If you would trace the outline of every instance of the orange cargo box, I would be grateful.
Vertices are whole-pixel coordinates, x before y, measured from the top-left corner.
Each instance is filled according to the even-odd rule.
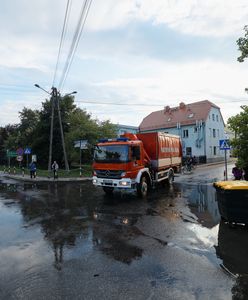
[[[151,160],[153,167],[157,169],[168,168],[166,167],[175,166],[181,164],[182,152],[180,137],[175,135],[168,134],[160,132],[153,132],[149,133],[142,133],[136,134],[138,138],[142,141],[145,149]]]

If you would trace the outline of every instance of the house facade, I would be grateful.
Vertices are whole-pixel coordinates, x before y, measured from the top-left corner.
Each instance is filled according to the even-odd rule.
[[[161,131],[181,136],[184,157],[190,156],[198,158],[199,162],[212,162],[224,160],[225,154],[224,150],[220,150],[219,141],[226,138],[224,121],[220,111],[220,108],[208,100],[196,102],[189,104],[185,104],[182,102],[176,107],[172,107],[167,106],[162,110],[153,112],[143,119],[139,127],[140,132],[144,132]],[[230,156],[228,152],[226,156]]]
[[[132,133],[136,134],[138,131],[138,127],[129,125],[116,124],[117,130],[117,135],[119,136],[123,134],[129,132],[127,133]]]

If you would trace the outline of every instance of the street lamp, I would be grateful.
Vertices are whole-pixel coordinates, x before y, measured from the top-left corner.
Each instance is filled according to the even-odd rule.
[[[34,86],[44,91],[51,96],[51,109],[52,107],[51,117],[50,136],[49,153],[48,172],[50,172],[51,171],[52,155],[53,132],[54,114],[54,106],[57,105],[58,116],[60,128],[61,135],[61,139],[64,156],[65,163],[65,167],[68,172],[69,170],[69,166],[66,153],[64,137],[63,129],[62,124],[60,108],[59,99],[58,95],[60,96],[59,91],[58,93],[57,88],[53,87],[52,88],[52,92],[50,93],[46,90],[37,84],[34,85]],[[77,93],[76,91],[72,91],[74,92],[64,95],[66,96]]]
[[[64,95],[63,97],[68,96],[74,94],[78,93],[76,92],[78,91],[74,91],[70,93]]]
[[[34,86],[44,91],[48,94],[51,95],[51,93],[50,93],[46,90],[38,85],[39,84],[34,84]]]

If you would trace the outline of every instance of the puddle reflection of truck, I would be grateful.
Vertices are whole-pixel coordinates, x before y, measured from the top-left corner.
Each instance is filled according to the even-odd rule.
[[[180,138],[175,135],[171,135],[159,132],[143,133],[136,134],[126,133],[119,138],[113,139],[101,139],[96,146],[94,154],[93,171],[93,184],[102,187],[106,194],[111,194],[114,189],[136,190],[138,195],[142,197],[146,197],[149,188],[155,186],[157,182],[165,181],[172,183],[174,177],[174,173],[180,171],[182,160],[182,151]]]

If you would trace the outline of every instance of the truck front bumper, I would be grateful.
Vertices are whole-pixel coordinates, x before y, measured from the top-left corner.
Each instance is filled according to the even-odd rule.
[[[124,189],[131,189],[135,187],[135,180],[132,181],[130,178],[114,179],[99,178],[95,176],[93,176],[92,179],[93,184],[96,186],[106,187],[110,187]]]

